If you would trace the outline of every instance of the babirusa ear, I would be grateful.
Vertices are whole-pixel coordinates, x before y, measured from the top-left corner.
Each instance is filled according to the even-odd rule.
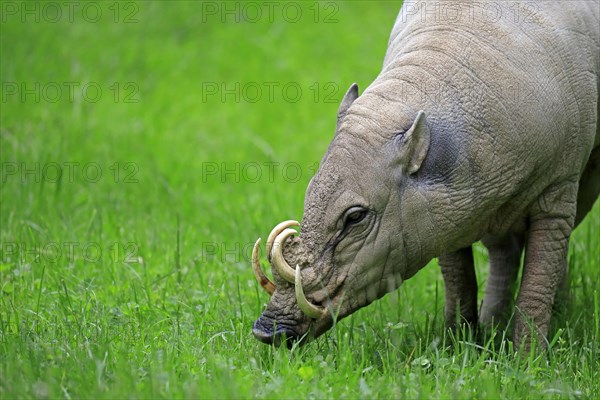
[[[425,113],[421,109],[418,113],[411,127],[407,132],[402,135],[401,144],[401,160],[408,174],[411,175],[417,172],[426,156],[430,142],[430,131],[427,125]]]
[[[337,116],[337,127],[338,129],[343,118],[346,114],[348,110],[351,105],[359,96],[358,91],[358,85],[354,82],[347,91],[343,98],[341,103],[338,109]]]

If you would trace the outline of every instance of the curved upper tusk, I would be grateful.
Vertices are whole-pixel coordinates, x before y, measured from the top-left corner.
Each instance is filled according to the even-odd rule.
[[[302,286],[300,266],[296,264],[295,277],[295,289],[296,299],[299,307],[302,312],[309,317],[314,319],[318,319],[322,317],[326,314],[326,309],[321,307],[316,306],[312,304],[306,299]]]
[[[293,284],[295,281],[295,274],[294,270],[286,261],[283,256],[282,251],[282,246],[285,241],[288,237],[297,233],[294,229],[288,229],[283,230],[275,239],[273,245],[271,257],[271,262],[272,266],[277,272],[277,273],[287,281]]]
[[[260,237],[256,242],[253,248],[252,255],[252,268],[255,276],[257,280],[263,288],[269,295],[273,294],[276,288],[273,282],[270,281],[263,271],[260,265],[259,258],[259,250],[261,241]]]
[[[293,226],[300,226],[299,222],[294,220],[289,220],[282,222],[275,226],[267,238],[266,249],[268,257],[270,261],[272,257],[271,253],[275,238],[284,230]]]

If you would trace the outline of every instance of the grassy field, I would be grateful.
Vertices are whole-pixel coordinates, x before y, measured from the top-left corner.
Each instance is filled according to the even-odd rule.
[[[347,318],[316,342],[292,350],[268,347],[253,339],[250,328],[269,298],[256,284],[249,265],[250,246],[281,220],[301,217],[305,188],[334,132],[337,105],[350,82],[365,88],[378,74],[399,2],[244,3],[232,2],[157,2],[24,3],[2,2],[1,55],[2,106],[0,125],[2,180],[0,192],[0,398],[598,398],[600,391],[600,261],[600,204],[571,238],[571,301],[558,311],[550,334],[551,348],[546,356],[514,356],[510,341],[476,344],[464,337],[443,335],[443,282],[435,261],[396,292]],[[485,283],[487,258],[482,246],[475,249],[480,284]]]

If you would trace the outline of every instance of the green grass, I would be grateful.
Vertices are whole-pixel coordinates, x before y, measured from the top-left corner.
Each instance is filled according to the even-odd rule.
[[[70,23],[64,7],[62,21],[54,23],[52,11],[39,4],[40,22],[6,14],[7,3],[23,8],[23,2],[2,2],[1,49],[1,134],[2,182],[0,192],[0,397],[4,398],[378,398],[595,398],[600,394],[599,203],[573,236],[571,246],[571,300],[554,319],[548,356],[514,356],[510,342],[476,344],[463,336],[443,335],[443,282],[435,262],[394,293],[349,317],[317,341],[292,351],[258,344],[250,330],[269,298],[256,285],[249,266],[250,245],[282,219],[301,218],[304,189],[333,134],[337,106],[348,85],[356,80],[363,89],[377,76],[399,3],[323,2],[315,24],[314,3],[302,3],[302,20],[292,24],[293,9],[283,18],[283,3],[276,8],[271,22],[266,14],[256,22],[234,21],[253,11],[247,8],[221,22],[223,7],[235,8],[237,3],[217,3],[217,16],[197,2],[156,2],[120,3],[116,24],[113,2],[98,3],[103,17],[94,24],[79,5]],[[102,88],[97,102],[87,101],[96,94],[76,89],[71,100],[65,81]],[[208,95],[202,90],[214,84],[234,89],[240,84],[240,102],[232,95]],[[486,280],[486,255],[481,247],[475,247],[480,284]],[[287,82],[303,91],[296,102],[280,91]],[[41,91],[21,97],[21,84],[35,91],[37,82]],[[277,82],[272,102],[266,92],[267,82]],[[254,102],[253,88],[254,82],[266,91]],[[66,90],[57,102],[52,82]],[[122,22],[132,11],[137,22]],[[56,162],[63,167],[62,177],[56,177]],[[332,11],[336,22],[323,22]]]

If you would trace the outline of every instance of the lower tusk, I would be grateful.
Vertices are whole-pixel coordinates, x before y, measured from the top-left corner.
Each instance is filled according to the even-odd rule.
[[[272,256],[271,255],[272,248],[276,237],[284,230],[293,226],[298,226],[300,225],[297,221],[293,220],[287,220],[276,225],[268,236],[266,246],[267,256],[270,262]]]
[[[259,258],[259,254],[258,256],[261,241],[260,237],[256,242],[253,248],[252,257],[252,268],[255,276],[257,280],[263,288],[269,295],[273,294],[276,288],[273,282],[271,282],[262,269],[260,265]]]
[[[288,237],[297,233],[294,229],[287,228],[275,238],[273,245],[271,257],[271,262],[273,269],[277,271],[278,274],[288,282],[293,284],[295,280],[295,275],[294,270],[286,261],[283,256],[282,251],[282,247],[285,241]]]
[[[306,298],[302,287],[301,274],[299,265],[297,265],[295,272],[295,289],[296,299],[299,307],[302,312],[309,317],[314,319],[318,319],[324,316],[326,312],[326,309],[314,305],[309,302]]]

